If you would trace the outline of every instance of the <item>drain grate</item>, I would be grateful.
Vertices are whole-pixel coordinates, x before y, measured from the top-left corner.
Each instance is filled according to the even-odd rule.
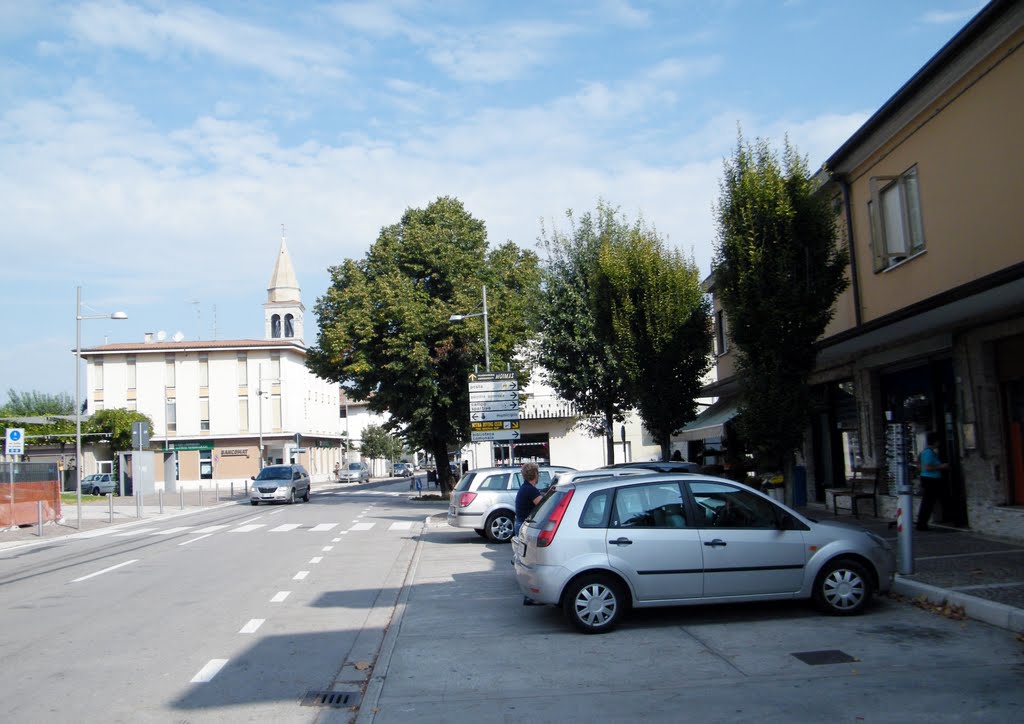
[[[820,665],[846,663],[857,662],[858,659],[839,650],[824,650],[820,651],[815,651],[792,653],[791,655],[809,665]]]
[[[358,699],[358,694],[354,692],[309,690],[307,691],[301,702],[301,706],[341,708],[354,706]]]

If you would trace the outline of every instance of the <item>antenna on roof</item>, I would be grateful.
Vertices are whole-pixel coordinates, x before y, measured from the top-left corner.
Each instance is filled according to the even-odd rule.
[[[194,305],[196,310],[197,337],[197,341],[202,339],[201,330],[201,311],[200,300],[196,299],[192,299],[190,303]]]
[[[184,334],[179,330],[173,335],[172,340],[175,342],[180,342],[185,339],[184,338]]]
[[[160,342],[161,342],[165,341],[167,334],[165,330],[161,330],[157,332],[156,339]]]

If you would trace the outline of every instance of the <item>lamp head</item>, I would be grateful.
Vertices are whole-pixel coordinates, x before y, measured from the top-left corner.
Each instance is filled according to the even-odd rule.
[[[124,320],[128,318],[128,315],[122,311],[118,311],[111,314],[109,318],[116,320]]]
[[[461,321],[464,319],[464,315],[458,314],[452,314],[449,319],[449,321],[455,322],[456,321]]]

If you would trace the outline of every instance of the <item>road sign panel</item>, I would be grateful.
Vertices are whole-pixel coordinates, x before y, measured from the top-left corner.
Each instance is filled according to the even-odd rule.
[[[519,420],[519,409],[513,410],[479,411],[472,411],[470,417],[472,422],[495,420]]]
[[[511,400],[518,400],[518,392],[513,390],[511,391],[497,391],[475,392],[470,392],[470,402],[488,401]]]
[[[6,432],[6,455],[16,455],[20,456],[24,455],[24,429],[20,428],[8,428]]]
[[[472,431],[476,432],[517,429],[519,428],[519,420],[510,421],[506,420],[504,421],[489,421],[471,422],[471,427]]]
[[[499,430],[501,431],[479,432],[471,432],[471,440],[474,442],[503,440],[516,440],[520,438],[521,434],[519,430]]]
[[[517,378],[514,372],[488,372],[486,373],[471,373],[469,376],[469,382],[495,380],[513,380]]]
[[[500,400],[496,401],[470,401],[470,412],[493,411],[518,411],[519,407],[519,400]]]
[[[518,382],[515,380],[496,380],[492,381],[483,381],[469,382],[468,388],[470,393],[489,391],[501,391],[518,390]]]

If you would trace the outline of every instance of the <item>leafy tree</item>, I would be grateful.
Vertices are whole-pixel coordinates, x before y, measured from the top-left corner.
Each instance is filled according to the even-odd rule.
[[[630,401],[636,408],[645,426],[660,446],[663,460],[669,460],[672,435],[694,418],[703,377],[710,367],[711,350],[710,305],[703,290],[697,264],[677,251],[669,251],[655,231],[638,224],[627,235],[612,237],[603,244],[598,259],[598,299],[603,300],[596,310],[598,329],[610,329],[627,383]]]
[[[597,289],[598,258],[603,244],[628,237],[631,230],[614,209],[600,201],[595,214],[585,213],[577,222],[571,210],[565,213],[571,228],[568,234],[556,231],[549,236],[543,228],[540,241],[547,257],[543,273],[543,292],[540,308],[540,331],[539,363],[548,373],[548,381],[561,397],[574,403],[581,414],[602,417],[609,462],[614,462],[613,422],[623,420],[629,397],[628,381],[612,331],[595,311],[602,305]]]
[[[407,209],[399,223],[383,228],[363,260],[348,260],[330,269],[332,284],[314,307],[319,319],[318,341],[307,357],[307,366],[320,377],[350,385],[354,396],[367,400],[371,410],[391,412],[386,428],[399,431],[412,446],[429,450],[438,462],[439,484],[444,495],[451,490],[451,478],[447,465],[449,446],[469,438],[468,374],[484,361],[483,325],[480,317],[451,323],[450,315],[474,313],[481,303],[482,286],[487,285],[491,360],[493,368],[502,369],[510,363],[524,381],[530,370],[517,355],[531,331],[530,300],[536,296],[539,280],[537,256],[509,242],[489,250],[484,223],[470,215],[459,200],[443,196],[422,209]]]
[[[132,449],[132,425],[136,422],[146,422],[152,434],[152,423],[149,417],[143,413],[122,408],[112,408],[97,411],[82,424],[82,433],[100,433],[109,439],[109,443],[113,452],[128,450]]]
[[[762,470],[781,470],[801,443],[811,410],[808,380],[816,361],[815,344],[833,315],[833,303],[848,284],[845,274],[847,252],[837,245],[831,199],[817,188],[805,161],[787,141],[781,162],[764,139],[748,144],[740,135],[734,156],[725,162],[720,198],[715,208],[718,233],[714,266],[714,288],[728,319],[730,337],[737,352],[737,376],[741,393],[739,428]]]
[[[366,457],[385,459],[390,461],[401,456],[404,450],[404,446],[400,440],[390,434],[380,426],[372,425],[366,427],[363,433],[362,452]]]
[[[7,416],[35,416],[58,415],[74,415],[74,399],[66,393],[59,393],[55,395],[35,391],[20,393],[13,389],[8,389],[8,402],[0,408],[0,417]]]

